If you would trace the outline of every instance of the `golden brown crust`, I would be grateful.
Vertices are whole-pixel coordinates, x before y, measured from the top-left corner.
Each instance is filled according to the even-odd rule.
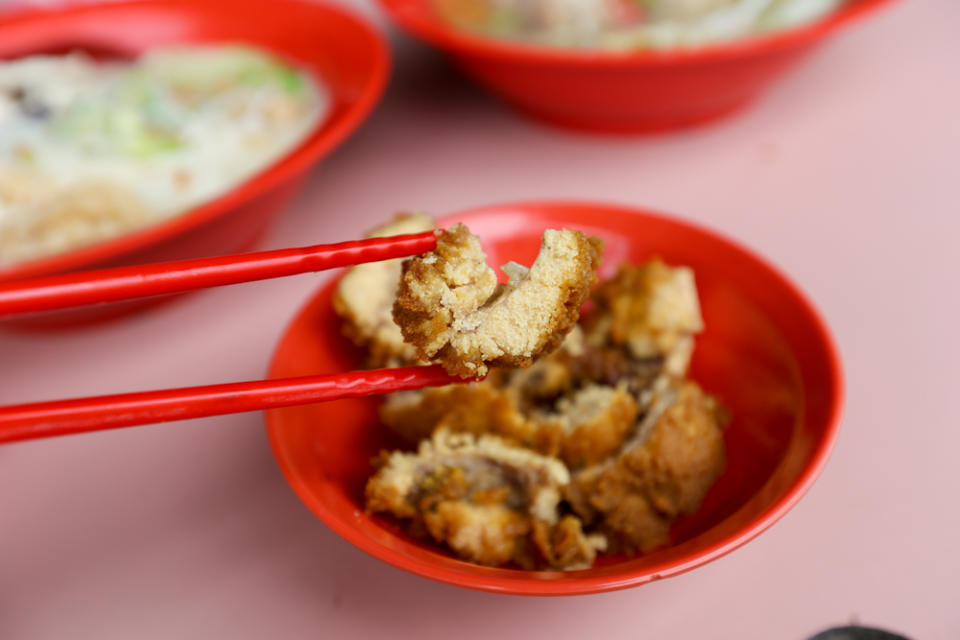
[[[393,453],[382,457],[378,471],[368,482],[366,489],[367,509],[372,512],[385,512],[406,521],[412,533],[419,533],[447,546],[459,556],[475,563],[497,566],[511,563],[522,567],[564,569],[581,568],[592,563],[599,541],[585,537],[577,520],[559,517],[560,487],[568,482],[570,476],[560,462],[510,445],[500,439],[489,436],[478,438],[465,434],[454,434],[441,430],[422,444],[417,454]]]
[[[676,397],[656,423],[648,439],[643,443],[626,449],[614,460],[588,468],[576,474],[566,490],[566,498],[586,523],[603,531],[614,548],[624,552],[647,551],[667,543],[669,527],[676,518],[693,513],[699,506],[707,491],[724,469],[725,457],[722,430],[724,414],[715,398],[704,393],[695,383],[685,381],[679,389]]]
[[[367,352],[367,366],[376,368],[409,364],[417,361],[416,349],[404,341],[402,334],[392,318],[392,309],[402,269],[402,259],[396,259],[354,266],[348,269],[337,285],[333,298],[333,308],[342,319],[342,332],[353,342]],[[368,233],[365,237],[384,237],[426,231],[435,228],[435,224],[429,217],[419,214],[401,213],[388,223]]]
[[[493,370],[485,381],[393,394],[386,398],[380,409],[380,419],[412,445],[441,428],[454,432],[496,435],[545,455],[560,457],[571,469],[595,464],[615,453],[634,430],[640,408],[636,394],[650,386],[653,376],[635,377],[629,369],[594,372],[594,357],[580,345],[568,345],[540,359],[531,368],[518,370]],[[615,384],[597,383],[597,379],[608,379]],[[596,373],[596,377],[588,377],[585,373]]]
[[[459,223],[440,236],[435,251],[405,262],[393,318],[401,328],[404,338],[416,347],[421,358],[438,361],[452,374],[466,378],[486,375],[488,366],[527,367],[538,357],[555,350],[578,321],[580,308],[595,281],[602,242],[573,230],[546,231],[540,253],[531,270],[512,264],[504,268],[511,276],[509,284],[497,286],[495,272],[488,267],[478,239]]]
[[[485,381],[481,382],[434,388],[402,394],[395,394],[387,398],[380,410],[381,420],[410,443],[415,443],[433,434],[437,429],[444,428],[453,432],[498,435],[518,444],[531,445],[536,426],[519,411],[515,395]]]
[[[564,421],[566,430],[561,447],[560,456],[571,470],[600,463],[615,453],[624,443],[636,424],[639,408],[635,399],[623,388],[615,388],[592,385],[581,390],[566,402],[561,402],[558,410]]]
[[[641,265],[622,265],[615,277],[602,283],[593,294],[594,310],[584,321],[588,342],[595,347],[612,347],[628,352],[635,360],[658,359],[663,361],[666,372],[681,379],[686,373],[693,347],[693,335],[703,329],[703,323],[693,273],[688,267],[668,267],[658,258]]]
[[[555,525],[548,525],[541,521],[533,521],[532,526],[532,538],[542,565],[552,568],[560,568],[566,570],[585,569],[592,566],[596,558],[597,552],[606,549],[606,540],[601,536],[585,534],[580,520],[576,516],[566,515]]]

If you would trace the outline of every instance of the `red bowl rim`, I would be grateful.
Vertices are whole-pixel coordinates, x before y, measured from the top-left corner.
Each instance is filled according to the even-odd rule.
[[[384,92],[391,65],[389,48],[380,32],[355,13],[337,5],[311,0],[273,0],[272,10],[282,10],[281,5],[294,6],[319,13],[334,14],[352,23],[363,33],[374,59],[372,73],[363,91],[348,110],[335,122],[323,119],[315,125],[310,134],[301,144],[223,195],[160,223],[89,246],[0,269],[0,281],[74,270],[113,259],[166,240],[216,218],[227,215],[244,203],[290,180],[307,169],[323,155],[338,145],[366,119]],[[124,8],[133,5],[181,5],[188,8],[195,3],[190,0],[133,0],[124,2],[74,5],[17,11],[0,18],[0,32],[9,25],[38,22],[77,15],[103,13],[106,17],[111,10]]]
[[[288,460],[281,454],[279,412],[269,411],[264,413],[268,441],[284,476],[303,502],[332,530],[354,546],[393,566],[417,575],[451,585],[482,591],[505,594],[532,596],[584,595],[625,589],[683,573],[722,557],[750,541],[782,518],[809,490],[826,464],[838,436],[845,398],[845,386],[839,349],[825,321],[806,293],[778,268],[758,254],[725,235],[701,225],[669,214],[617,204],[575,200],[515,202],[483,206],[438,218],[441,226],[464,217],[511,210],[575,207],[618,214],[630,214],[679,226],[733,248],[760,269],[768,271],[803,308],[822,348],[829,372],[826,384],[832,399],[823,435],[811,453],[809,461],[798,477],[779,499],[753,518],[748,525],[687,556],[613,576],[588,577],[557,581],[533,578],[482,576],[436,565],[426,560],[412,558],[400,551],[383,546],[342,522],[339,514],[327,508],[326,504],[314,498],[305,482],[296,474]],[[298,318],[315,302],[315,294],[293,317],[279,340],[267,374],[268,379],[278,377],[280,346]],[[320,289],[331,285],[328,280]],[[518,575],[533,572],[517,571]]]
[[[455,28],[436,18],[424,17],[430,12],[407,10],[410,0],[377,0],[383,9],[408,32],[440,48],[467,56],[558,65],[615,68],[655,67],[685,64],[703,64],[764,55],[808,44],[817,40],[892,0],[856,0],[811,23],[756,36],[694,48],[682,48],[662,50],[646,49],[615,51],[592,49],[583,50],[546,47],[476,35]]]

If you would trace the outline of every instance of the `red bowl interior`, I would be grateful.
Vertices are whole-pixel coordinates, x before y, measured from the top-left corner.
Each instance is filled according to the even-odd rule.
[[[480,567],[457,560],[436,547],[410,538],[388,520],[364,513],[362,488],[371,472],[370,460],[381,448],[398,446],[385,427],[378,424],[374,399],[356,399],[266,412],[267,433],[275,455],[287,479],[307,506],[334,531],[355,545],[390,564],[436,580],[482,590],[529,595],[583,594],[629,587],[680,573],[719,557],[758,535],[792,507],[810,486],[826,460],[837,433],[842,400],[842,381],[838,355],[826,327],[802,293],[772,266],[723,237],[675,219],[617,207],[583,203],[532,203],[484,208],[444,218],[441,224],[463,221],[482,238],[492,266],[515,260],[529,264],[536,254],[543,229],[567,227],[602,236],[606,242],[602,275],[610,275],[622,261],[642,261],[658,254],[668,262],[695,268],[707,329],[698,340],[691,375],[708,390],[720,396],[734,418],[726,433],[728,467],[697,514],[674,525],[672,546],[641,557],[603,557],[588,571],[538,572]],[[287,377],[356,369],[359,356],[342,336],[330,302],[334,283],[327,283],[297,316],[278,345],[269,377]]]
[[[275,0],[267,4],[257,0],[141,0],[134,2],[76,6],[11,15],[0,20],[0,58],[83,49],[102,57],[132,57],[150,48],[170,43],[233,42],[241,41],[257,45],[301,66],[327,88],[333,101],[329,119],[319,124],[309,137],[292,152],[225,195],[167,221],[93,246],[0,270],[0,280],[88,268],[141,263],[234,252],[252,246],[274,214],[289,200],[307,169],[346,138],[369,114],[384,89],[389,67],[389,52],[381,36],[358,18],[338,7],[302,0]]]
[[[431,0],[379,0],[380,4],[404,30],[446,52],[472,77],[521,111],[553,124],[594,131],[635,132],[667,129],[701,122],[727,114],[750,101],[818,42],[832,32],[890,0],[855,0],[815,23],[770,34],[692,49],[642,50],[619,52],[551,48],[473,35],[449,26],[431,8]]]

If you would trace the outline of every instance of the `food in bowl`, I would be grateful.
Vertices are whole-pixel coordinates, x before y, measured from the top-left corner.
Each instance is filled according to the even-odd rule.
[[[797,26],[811,22],[837,9],[845,0],[431,0],[441,18],[457,28],[483,35],[547,46],[623,50],[644,48],[661,49],[699,46]]]
[[[98,61],[83,53],[33,56],[0,63],[0,266],[8,266],[79,248],[166,220],[225,193],[297,146],[330,113],[330,95],[308,73],[256,47],[236,44],[158,47],[134,61]]]
[[[477,564],[547,570],[570,570],[591,567],[599,553],[642,554],[669,543],[672,523],[695,512],[725,466],[724,428],[729,418],[719,401],[686,377],[695,336],[704,328],[692,270],[655,260],[639,265],[623,264],[614,277],[600,283],[590,296],[584,317],[576,317],[599,260],[599,241],[586,239],[587,246],[569,250],[565,259],[575,263],[584,251],[592,264],[582,290],[566,307],[573,319],[549,346],[516,363],[521,368],[491,366],[485,380],[388,395],[379,409],[383,423],[415,449],[381,453],[366,487],[366,509],[396,519],[414,536],[445,546],[460,558]],[[431,280],[416,281],[417,263],[431,265],[464,276],[462,285],[444,291],[451,301],[461,288],[472,299],[486,283],[486,257],[462,227],[453,226],[446,236],[467,255],[454,255],[438,240],[442,260],[433,253],[390,265],[389,274],[379,280],[381,306],[394,295],[399,335],[405,335],[403,291],[421,284],[432,290]],[[357,307],[348,308],[341,301],[359,281],[351,269],[338,285],[335,307],[345,320],[345,333],[375,357],[389,349],[368,336],[357,338]],[[550,317],[555,308],[547,304],[540,307],[516,306],[515,328],[547,326],[537,314]],[[547,301],[566,290],[567,279],[552,281],[553,292],[540,291],[536,298]],[[533,277],[537,262],[529,272],[512,265],[504,270],[515,284],[517,274]],[[392,359],[394,365],[426,360],[430,354],[417,345],[415,360]],[[538,263],[557,265],[553,258],[540,262],[554,233],[546,233]],[[487,304],[495,304],[511,291],[509,281]],[[373,317],[383,318],[383,307],[365,309]],[[449,326],[442,314],[436,314],[443,331]],[[581,238],[583,234],[559,232],[563,238]],[[463,362],[477,362],[471,353]]]
[[[398,285],[402,272],[403,259],[393,259],[377,262],[361,264],[350,268],[339,281],[333,299],[333,306],[342,320],[342,329],[349,338],[365,351],[368,366],[375,368],[399,366],[416,360],[416,348],[405,341],[399,326],[394,322],[392,313]],[[367,238],[410,234],[429,231],[436,227],[431,218],[423,214],[405,213],[398,215],[395,219],[367,234]]]
[[[467,378],[486,375],[488,364],[504,366],[528,366],[540,355],[554,350],[578,320],[580,308],[595,280],[602,244],[598,238],[589,238],[574,230],[549,230],[544,234],[540,252],[531,269],[513,262],[502,267],[510,281],[498,286],[496,272],[488,266],[478,238],[462,224],[457,224],[438,236],[436,250],[405,262],[393,310],[393,317],[407,343],[414,344],[421,359],[438,361],[452,374]]]

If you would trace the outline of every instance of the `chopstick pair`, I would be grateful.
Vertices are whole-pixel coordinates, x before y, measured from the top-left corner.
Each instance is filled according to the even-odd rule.
[[[214,385],[5,406],[0,408],[0,443],[154,423],[314,403],[461,382],[436,365],[398,368]],[[0,316],[38,312],[167,294],[318,271],[415,255],[435,249],[436,233],[430,232],[333,244],[59,275],[0,284]]]

